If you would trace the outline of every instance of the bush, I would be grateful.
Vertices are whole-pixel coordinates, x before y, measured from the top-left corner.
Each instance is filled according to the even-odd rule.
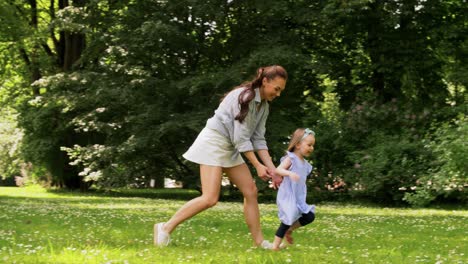
[[[381,132],[377,132],[368,138],[369,142],[369,147],[363,150],[354,152],[349,156],[354,163],[353,168],[348,170],[346,178],[347,182],[353,183],[350,187],[355,195],[364,195],[378,200],[385,203],[392,202],[398,203],[403,198],[405,190],[408,190],[417,183],[422,174],[428,169],[430,161],[433,159],[431,151],[426,149],[422,143],[417,141],[413,141],[406,135],[386,135]]]
[[[406,193],[403,199],[414,206],[423,206],[427,205],[438,198],[451,198],[460,201],[466,201],[467,197],[464,188],[468,186],[468,180],[467,176],[468,166],[466,159],[468,155],[468,147],[466,141],[468,137],[468,123],[465,115],[461,115],[451,122],[444,123],[427,137],[434,136],[425,141],[425,148],[429,151],[433,151],[434,161],[431,167],[427,169],[422,177],[420,177],[415,185],[410,188],[415,191]]]
[[[414,192],[414,187],[433,165],[436,154],[421,140],[426,132],[432,113],[428,110],[416,110],[404,103],[395,100],[382,104],[373,100],[363,101],[351,106],[347,111],[340,110],[334,103],[338,98],[328,98],[324,92],[326,99],[321,105],[322,115],[313,127],[317,134],[316,152],[312,158],[315,169],[311,181],[310,186],[317,195],[323,197],[340,197],[369,198],[382,203],[401,203],[406,192]],[[424,197],[425,193],[418,195]]]

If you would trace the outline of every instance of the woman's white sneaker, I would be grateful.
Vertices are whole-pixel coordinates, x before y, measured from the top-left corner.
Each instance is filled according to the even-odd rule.
[[[162,229],[165,223],[159,223],[154,225],[154,242],[155,246],[166,246],[169,244],[170,240],[170,235]]]

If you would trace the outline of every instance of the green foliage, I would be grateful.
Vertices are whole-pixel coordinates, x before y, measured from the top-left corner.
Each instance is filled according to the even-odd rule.
[[[69,141],[74,141],[75,136],[73,130],[66,126],[65,120],[70,119],[66,115],[62,115],[62,110],[63,104],[59,101],[49,101],[47,104],[40,96],[35,99],[25,103],[22,107],[22,115],[18,118],[18,122],[24,130],[24,135],[22,145],[22,151],[25,159],[31,162],[37,166],[46,168],[53,176],[52,184],[60,186],[74,186],[73,171],[64,171],[64,164],[68,163],[68,157],[60,152],[60,146],[67,146]],[[30,108],[26,111],[24,110]]]
[[[331,197],[325,193],[334,193],[337,198],[346,194],[355,197],[365,197],[384,203],[399,203],[403,200],[412,204],[426,205],[438,197],[450,198],[455,201],[464,201],[463,188],[466,181],[466,167],[460,167],[466,154],[463,142],[466,136],[458,130],[455,138],[455,132],[450,134],[443,130],[437,132],[429,128],[429,123],[436,118],[449,116],[459,111],[455,108],[448,108],[441,112],[411,112],[411,107],[394,100],[386,104],[379,104],[371,101],[358,103],[347,112],[341,111],[337,105],[339,99],[334,92],[334,84],[324,79],[323,85],[328,87],[324,93],[325,100],[319,103],[321,114],[317,121],[312,121],[318,117],[311,117],[309,126],[313,126],[317,134],[317,141],[315,153],[312,158],[316,169],[309,185],[312,195]],[[437,135],[445,138],[437,140],[444,142],[443,148],[435,143],[425,143],[426,135]],[[441,164],[451,164],[447,170],[435,176],[434,172],[440,169]],[[432,187],[424,188],[425,184],[438,176],[439,182]],[[444,195],[443,188],[458,195]],[[449,154],[454,148],[456,154]],[[463,118],[457,122],[464,123]]]
[[[16,176],[22,175],[20,173],[21,164],[23,163],[20,155],[19,148],[20,143],[23,136],[21,130],[17,127],[15,118],[17,114],[12,111],[12,109],[6,109],[4,108],[0,110],[0,179],[3,180],[8,179],[12,179]]]
[[[409,192],[405,194],[404,200],[415,206],[425,206],[439,197],[455,199],[466,202],[467,198],[465,189],[468,185],[468,165],[466,161],[468,154],[468,148],[466,140],[468,137],[468,123],[465,115],[460,115],[457,119],[437,126],[432,136],[433,138],[426,140],[425,148],[433,152],[435,157],[433,163],[418,180],[417,184],[410,188],[415,192]]]
[[[467,62],[466,4],[462,0],[440,1],[339,1],[198,1],[194,0],[166,1],[143,0],[139,1],[69,1],[63,6],[54,1],[1,2],[0,58],[0,101],[18,111],[18,122],[24,133],[22,151],[26,160],[31,162],[38,178],[47,179],[49,174],[55,185],[85,188],[92,184],[104,187],[129,186],[146,187],[153,178],[161,188],[165,177],[181,180],[186,188],[199,188],[197,166],[182,159],[181,154],[188,148],[213,112],[223,94],[251,77],[259,65],[282,64],[289,73],[287,88],[282,97],[271,104],[271,112],[267,125],[267,139],[273,160],[277,164],[285,149],[289,134],[297,127],[312,127],[317,133],[317,150],[312,159],[315,169],[310,189],[327,196],[331,193],[348,195],[361,186],[361,194],[387,201],[400,200],[405,192],[409,198],[424,177],[444,177],[445,173],[457,171],[465,175],[452,161],[454,154],[424,147],[423,138],[434,140],[431,124],[438,126],[466,112]],[[258,183],[259,188],[266,196],[270,195],[266,184]],[[420,195],[440,193],[421,189]],[[456,142],[451,139],[436,139],[442,142]]]
[[[433,157],[431,152],[425,149],[421,143],[410,139],[401,135],[397,136],[391,136],[379,133],[374,133],[367,138],[369,144],[364,150],[351,153],[350,157],[355,163],[353,169],[349,170],[346,181],[352,182],[351,189],[358,194],[364,194],[370,197],[374,200],[388,203],[401,201],[403,197],[404,191],[415,185],[428,168]]]
[[[384,103],[396,98],[422,108],[434,104],[443,104],[448,93],[442,80],[446,72],[442,65],[460,65],[459,70],[464,71],[466,67],[463,44],[466,39],[466,5],[461,1],[406,1],[402,2],[388,1],[369,1],[327,1],[322,13],[324,30],[318,46],[320,50],[316,52],[328,61],[330,78],[338,81],[337,91],[341,96],[340,104],[346,110],[364,93],[376,93],[379,102]],[[440,56],[443,52],[447,56]]]
[[[168,177],[183,181],[186,188],[197,188],[197,167],[181,159],[181,155],[188,147],[218,104],[222,95],[245,80],[251,78],[258,66],[278,63],[286,67],[292,76],[290,96],[280,104],[279,108],[297,105],[301,100],[302,87],[307,83],[307,79],[293,78],[304,74],[302,68],[307,58],[297,52],[298,47],[285,44],[267,31],[260,34],[273,38],[267,49],[262,48],[265,39],[249,38],[255,42],[240,49],[231,50],[247,34],[254,36],[258,31],[246,32],[245,27],[257,28],[262,26],[275,27],[253,19],[246,24],[231,23],[227,18],[244,7],[234,4],[226,10],[228,3],[208,9],[203,4],[180,8],[180,3],[154,3],[150,1],[126,7],[114,19],[120,21],[121,27],[99,27],[90,36],[90,45],[96,49],[103,49],[102,53],[95,53],[91,49],[82,59],[87,68],[70,74],[60,74],[43,79],[37,83],[50,99],[66,102],[62,107],[73,118],[62,121],[79,138],[87,138],[85,142],[62,145],[62,150],[66,151],[83,176],[104,186],[123,186],[135,183],[138,178],[138,186],[146,186],[150,179]],[[271,117],[272,122],[278,121],[293,126],[291,121],[284,122],[284,117],[295,111],[287,111]],[[221,30],[222,26],[228,28],[233,37],[227,37]],[[282,128],[282,133],[272,133],[272,138],[284,136],[286,129]],[[109,17],[105,17],[106,25],[110,25]],[[247,14],[240,12],[239,19]],[[267,9],[266,5],[257,7]],[[87,98],[84,94],[93,95]]]

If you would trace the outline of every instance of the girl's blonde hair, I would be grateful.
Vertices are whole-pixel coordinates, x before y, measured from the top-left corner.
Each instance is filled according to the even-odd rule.
[[[295,130],[295,131],[291,136],[291,138],[288,146],[287,151],[292,152],[295,150],[295,146],[303,139],[306,132],[307,131],[308,136],[309,134],[315,137],[315,133],[311,130],[307,128],[299,128]]]

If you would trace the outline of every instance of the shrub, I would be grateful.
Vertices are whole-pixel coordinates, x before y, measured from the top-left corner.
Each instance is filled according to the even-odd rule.
[[[425,173],[412,188],[413,192],[406,193],[403,199],[414,206],[423,206],[428,204],[438,198],[453,198],[460,201],[466,201],[467,197],[464,188],[468,186],[468,176],[467,178],[468,164],[465,159],[468,155],[468,147],[466,141],[468,137],[468,123],[465,115],[461,115],[451,122],[442,123],[435,131],[429,135],[434,137],[425,140],[425,149],[433,152],[434,160],[431,167],[426,170]]]
[[[351,188],[356,195],[364,195],[385,202],[398,202],[402,200],[405,190],[410,190],[410,188],[416,184],[422,173],[426,171],[432,156],[431,152],[420,142],[411,140],[407,135],[387,135],[381,132],[377,132],[368,138],[370,144],[368,148],[351,153],[350,157],[355,164],[352,169],[348,169],[347,177],[347,181],[352,183]]]

